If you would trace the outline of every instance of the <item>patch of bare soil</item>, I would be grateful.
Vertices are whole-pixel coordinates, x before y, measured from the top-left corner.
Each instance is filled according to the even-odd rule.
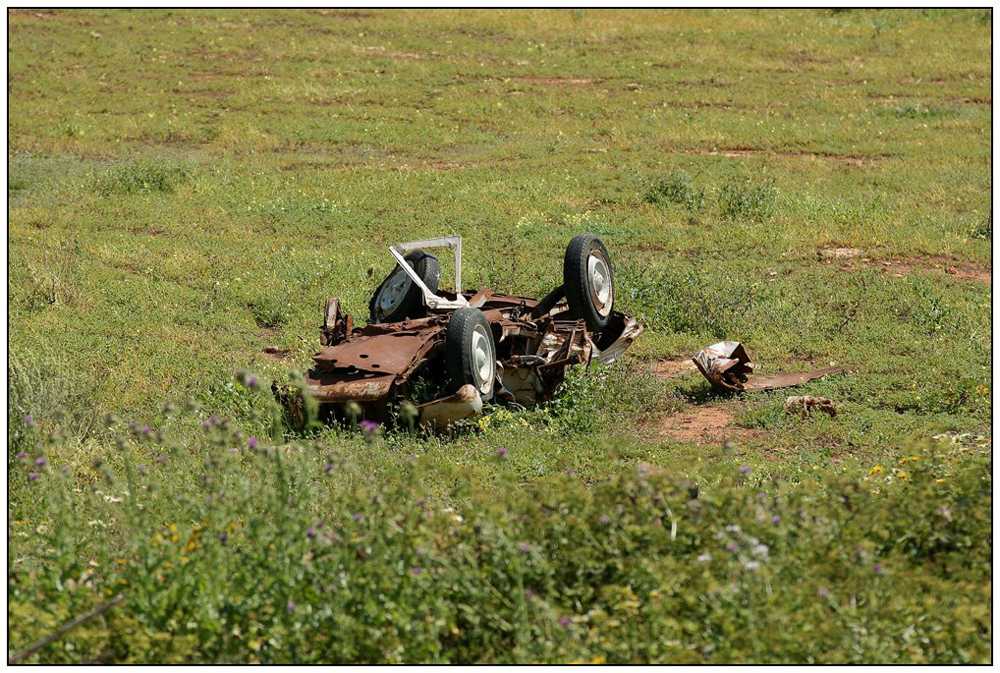
[[[266,346],[262,349],[262,353],[267,356],[276,360],[282,360],[288,357],[291,349],[274,346]]]
[[[831,152],[791,151],[776,151],[762,148],[744,147],[734,147],[730,148],[689,148],[672,150],[680,153],[710,156],[721,156],[729,158],[745,158],[759,156],[833,161],[841,164],[859,167],[871,165],[889,157],[891,155],[866,155],[844,154]]]
[[[878,260],[858,255],[833,255],[828,252],[825,256],[822,249],[818,255],[827,263],[841,261],[840,269],[846,271],[856,271],[863,268],[877,268],[895,277],[904,277],[913,273],[921,273],[931,271],[941,271],[960,280],[976,282],[991,285],[991,267],[942,255],[931,255],[893,259],[884,259]],[[847,248],[840,250],[855,250]]]
[[[554,86],[565,85],[577,86],[588,85],[594,83],[594,79],[586,78],[554,77],[522,76],[508,78],[512,81]]]
[[[689,358],[666,359],[657,361],[651,365],[648,371],[657,378],[662,380],[666,380],[683,376],[693,372],[697,372],[697,368],[692,360]]]
[[[750,430],[733,425],[733,413],[721,406],[698,406],[686,411],[670,415],[653,417],[640,423],[640,430],[648,437],[700,444],[720,443],[732,439],[744,439],[758,435],[759,431]]]

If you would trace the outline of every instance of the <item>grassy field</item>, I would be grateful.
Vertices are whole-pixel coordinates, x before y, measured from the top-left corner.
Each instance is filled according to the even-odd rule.
[[[991,655],[991,15],[989,11],[57,11],[9,12],[8,278],[9,608],[11,653],[120,592],[126,602],[29,657],[28,661],[717,661],[988,662]],[[465,286],[540,296],[560,282],[563,248],[574,234],[599,233],[613,256],[619,308],[639,317],[648,330],[621,364],[572,376],[557,403],[522,413],[496,409],[473,431],[451,438],[331,429],[311,438],[274,433],[267,389],[241,387],[233,372],[248,369],[267,384],[308,368],[328,295],[363,320],[370,292],[391,268],[391,242],[450,234],[463,236]],[[850,372],[787,392],[718,396],[683,361],[700,348],[723,338],[743,341],[763,373],[840,365]],[[783,412],[787,393],[829,396],[840,413],[802,418]],[[764,559],[729,549],[765,545]]]

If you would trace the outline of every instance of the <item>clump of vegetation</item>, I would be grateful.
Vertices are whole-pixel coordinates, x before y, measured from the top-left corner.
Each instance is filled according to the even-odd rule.
[[[929,119],[942,117],[951,113],[951,111],[943,108],[932,106],[927,106],[919,103],[909,103],[892,108],[891,112],[895,117],[903,119]]]
[[[974,238],[984,240],[992,240],[992,213],[990,213],[973,228],[971,232],[971,237]]]
[[[616,469],[591,486],[563,472],[517,488],[505,478],[506,449],[492,457],[497,489],[468,489],[456,466],[452,491],[437,496],[425,488],[428,465],[421,458],[376,481],[351,456],[322,442],[288,447],[243,434],[229,421],[211,416],[195,431],[178,432],[177,418],[160,427],[116,425],[118,449],[79,474],[67,474],[48,440],[18,451],[12,466],[11,484],[32,496],[13,503],[9,592],[12,653],[76,616],[119,595],[124,603],[41,649],[28,662],[479,662],[577,661],[619,663],[666,662],[981,662],[989,658],[989,610],[981,595],[990,582],[990,473],[988,452],[957,460],[939,445],[915,449],[893,463],[854,468],[837,479],[786,486],[746,467],[721,469],[702,484],[686,481],[646,464]],[[367,442],[382,443],[380,427],[364,425]]]
[[[749,179],[731,181],[725,184],[720,191],[719,198],[719,204],[722,216],[728,220],[746,220],[761,223],[769,220],[775,215],[778,193],[772,182],[756,183]]]
[[[162,162],[141,161],[114,165],[98,178],[97,190],[100,195],[146,193],[172,193],[178,185],[189,177],[191,171],[183,166],[166,164]]]
[[[682,206],[691,213],[699,212],[704,208],[705,200],[705,189],[695,185],[691,176],[683,170],[676,170],[652,183],[643,197],[645,202],[657,205],[673,204]]]

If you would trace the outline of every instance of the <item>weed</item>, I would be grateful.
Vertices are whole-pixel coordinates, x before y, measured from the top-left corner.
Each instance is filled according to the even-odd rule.
[[[190,169],[182,166],[165,164],[158,162],[142,161],[116,165],[106,170],[97,181],[97,192],[102,195],[144,193],[172,193],[178,185],[189,177]]]
[[[680,205],[693,214],[704,209],[705,199],[705,190],[695,185],[693,180],[689,174],[680,169],[654,181],[643,197],[645,202],[659,205],[672,204]]]
[[[756,183],[749,179],[728,181],[719,192],[719,206],[723,218],[732,221],[748,221],[762,223],[770,220],[775,213],[778,193],[772,182]]]

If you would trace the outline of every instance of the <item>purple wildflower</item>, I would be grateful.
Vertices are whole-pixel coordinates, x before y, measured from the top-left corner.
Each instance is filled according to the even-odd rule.
[[[771,521],[773,525],[777,525],[781,523],[781,518],[779,515],[776,515],[772,516]]]
[[[730,542],[726,545],[725,549],[731,552],[735,554],[738,550],[738,545],[734,542]]]
[[[228,535],[225,531],[218,533],[218,539],[221,544],[224,545],[227,543],[228,539]]]
[[[35,481],[39,478],[38,474],[34,472],[30,472],[28,475],[28,480],[31,481]]]
[[[258,381],[256,375],[251,374],[246,377],[245,384],[249,389],[254,389],[258,386]]]
[[[42,468],[47,464],[47,459],[43,456],[39,456],[34,462],[37,467]]]
[[[25,426],[30,428],[35,426],[35,422],[31,414],[26,414],[23,418],[23,423]]]
[[[885,572],[884,571],[880,563],[876,562],[873,567],[873,573],[877,575],[881,575]]]
[[[296,609],[296,604],[290,599],[289,599],[286,605],[286,609],[289,614],[293,614]]]
[[[311,540],[316,538],[316,534],[317,536],[316,530],[314,527],[310,526],[307,530],[306,533],[306,537]]]
[[[329,475],[333,470],[334,467],[332,463],[329,462],[325,463],[325,464],[323,469],[325,474]]]
[[[530,544],[526,542],[520,542],[518,545],[518,549],[523,553],[527,553],[531,552],[532,548]]]
[[[256,449],[258,444],[258,439],[254,436],[248,437],[247,444],[248,448],[252,450]]]
[[[363,514],[359,513],[354,513],[356,514],[352,515],[352,519],[356,522],[360,522],[364,520],[364,518]]]
[[[564,628],[568,628],[572,623],[572,619],[568,616],[562,616],[558,621],[559,625]]]
[[[363,419],[359,424],[361,428],[364,432],[369,434],[374,433],[377,428],[379,427],[379,423],[368,419]]]
[[[747,475],[751,472],[751,468],[747,465],[741,465],[739,468],[739,473],[743,475]]]
[[[25,451],[22,450],[17,453],[16,456],[19,460],[23,460],[27,458],[29,454]]]
[[[142,428],[141,432],[144,436],[149,437],[152,433],[152,428],[148,425],[144,425]]]
[[[423,573],[423,569],[419,566],[415,566],[410,569],[410,574],[414,576],[418,576],[422,574]]]
[[[502,446],[497,449],[496,453],[499,459],[503,459],[507,458],[509,452],[507,447]]]

